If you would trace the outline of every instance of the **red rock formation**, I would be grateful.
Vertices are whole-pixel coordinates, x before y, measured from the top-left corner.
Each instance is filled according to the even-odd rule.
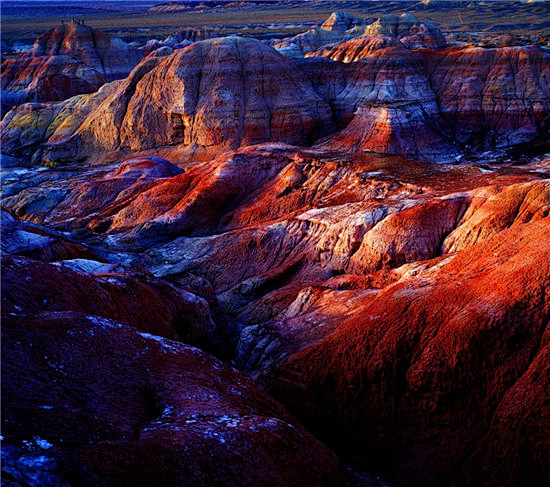
[[[155,51],[122,82],[79,102],[69,100],[64,105],[26,106],[9,114],[2,124],[3,151],[12,156],[58,161],[105,158],[111,152],[135,153],[160,148],[173,160],[208,159],[230,149],[265,141],[309,144],[336,129],[343,129],[318,142],[319,146],[348,152],[365,151],[399,154],[414,160],[449,162],[483,151],[548,138],[550,112],[548,77],[550,58],[542,49],[531,47],[495,48],[408,49],[394,36],[373,35],[361,37],[314,53],[339,62],[322,61],[314,58],[299,63],[300,69],[261,43],[248,39],[226,38],[200,42],[162,59],[168,53]],[[79,112],[58,130],[60,113]]]
[[[356,26],[363,24],[364,20],[361,18],[348,13],[344,11],[336,11],[331,14],[323,23],[320,28],[326,31],[346,31]]]
[[[76,312],[50,313],[29,317],[18,315],[2,321],[2,391],[3,479],[19,483],[46,484],[166,486],[256,485],[275,486],[318,485],[354,486],[352,478],[332,453],[285,412],[283,408],[244,376],[228,366],[198,350],[178,342],[141,332],[116,321]]]
[[[338,11],[332,13],[322,25],[318,28],[314,28],[292,37],[286,38],[273,44],[273,47],[286,56],[293,58],[298,58],[309,52],[314,51],[325,45],[338,43],[362,34],[364,20],[358,17],[352,15],[344,11]]]
[[[540,453],[547,450],[550,427],[548,398],[545,392],[550,384],[548,361],[548,328],[550,305],[545,289],[550,285],[549,218],[518,225],[461,252],[431,269],[414,275],[386,288],[374,299],[367,297],[364,305],[358,303],[336,331],[319,344],[291,357],[265,379],[272,392],[315,428],[349,448],[353,445],[352,456],[366,468],[379,468],[402,485],[518,485],[526,481],[541,486],[550,480],[547,458]]]
[[[548,160],[520,166],[443,166],[369,154],[347,154],[270,143],[238,150],[209,162],[189,164],[184,173],[163,159],[142,158],[115,165],[77,166],[25,173],[5,186],[10,195],[2,202],[22,217],[54,225],[92,243],[113,261],[138,262],[179,287],[198,294],[233,317],[224,329],[232,345],[242,329],[235,359],[239,365],[264,378],[273,390],[307,420],[310,413],[323,425],[336,424],[351,442],[342,445],[342,453],[366,471],[381,471],[402,484],[477,483],[513,482],[523,476],[535,484],[545,477],[546,462],[536,451],[545,447],[547,424],[524,440],[520,434],[546,406],[538,391],[543,389],[544,355],[533,360],[548,307],[543,289],[548,275],[547,249],[543,237],[549,226],[550,186],[539,174],[548,170]],[[52,270],[52,265],[32,264],[33,271],[3,272],[14,297],[2,308],[16,315],[21,302],[35,314],[45,309],[93,315],[106,311],[120,322],[127,312],[143,331],[152,325],[150,308],[159,313],[174,288],[163,281],[110,269],[122,289],[115,292],[110,276]],[[104,273],[103,265],[78,261],[62,265]],[[204,320],[184,307],[185,329]],[[162,315],[153,324],[168,324],[154,333],[173,331],[171,317]],[[496,473],[505,458],[512,458],[501,479]],[[532,452],[525,471],[520,456],[523,450]],[[187,336],[212,338],[203,327]],[[521,390],[509,386],[529,366],[531,371],[517,382]],[[505,408],[491,417],[501,397]],[[305,374],[294,381],[294,367]],[[347,441],[335,434],[335,445]],[[78,283],[78,293],[65,282]],[[83,299],[81,288],[92,289]],[[96,303],[106,301],[105,311]]]
[[[419,22],[413,15],[409,13],[398,16],[392,14],[383,16],[375,22],[365,26],[365,20],[342,11],[333,13],[321,26],[275,43],[274,47],[282,53],[290,57],[299,57],[307,55],[324,47],[329,48],[339,43],[355,39],[359,39],[363,36],[389,36],[401,45],[409,49],[426,47],[435,48],[446,46],[445,38],[437,27]]]
[[[69,174],[69,178],[53,192],[49,183],[38,184],[7,198],[5,202],[14,210],[15,214],[37,223],[50,224],[63,228],[81,228],[94,218],[103,220],[128,205],[143,192],[156,185],[162,185],[163,181],[181,173],[181,169],[161,158],[150,157],[131,159],[119,164],[103,166],[89,170],[85,173]]]
[[[5,116],[0,125],[2,146],[3,153],[20,158],[27,164],[40,162],[51,163],[49,152],[51,146],[55,149],[56,157],[64,157],[74,156],[78,149],[73,145],[77,142],[70,138],[82,125],[100,109],[114,111],[112,99],[121,93],[125,94],[123,100],[127,99],[128,93],[135,89],[137,82],[147,73],[159,64],[164,57],[172,53],[171,48],[163,48],[155,51],[142,60],[132,71],[127,79],[106,84],[93,94],[76,96],[61,103],[29,104],[22,105],[12,110]],[[99,130],[106,138],[109,127],[100,126]],[[109,115],[120,123],[120,111]],[[87,141],[89,152],[94,146],[94,138]]]
[[[514,47],[492,49],[474,48],[456,48],[443,51],[433,51],[422,52],[429,70],[431,83],[438,98],[441,114],[451,125],[453,138],[463,144],[479,144],[479,139],[486,141],[490,146],[503,147],[531,140],[538,135],[547,138],[550,128],[550,55],[537,47],[532,46]],[[462,80],[459,84],[452,80]]]
[[[11,92],[23,92],[27,101],[43,102],[48,101],[63,100],[75,95],[96,91],[104,82],[126,77],[143,56],[140,51],[129,46],[121,40],[87,26],[72,23],[52,28],[37,39],[32,50],[12,60],[5,61],[2,66],[2,89]]]

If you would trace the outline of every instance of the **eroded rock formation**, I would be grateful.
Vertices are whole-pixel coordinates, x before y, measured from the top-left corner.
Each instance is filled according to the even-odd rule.
[[[209,159],[225,151],[265,141],[278,141],[300,145],[316,143],[321,147],[351,152],[364,151],[398,154],[410,159],[437,162],[454,162],[486,151],[547,138],[550,127],[550,56],[540,48],[525,46],[494,48],[451,47],[444,49],[408,49],[396,35],[374,34],[364,36],[310,53],[309,57],[294,64],[258,41],[239,38],[223,38],[198,42],[174,53],[167,47],[155,51],[139,64],[125,80],[105,86],[98,93],[68,100],[62,104],[24,105],[10,113],[2,123],[3,152],[9,155],[39,161],[67,162],[86,159],[115,159],[124,154],[155,150],[174,160]]]
[[[124,483],[173,485],[355,485],[333,454],[245,376],[180,341],[195,344],[244,370],[333,448],[371,486],[380,486],[363,471],[403,486],[480,485],[506,487],[549,483],[548,341],[550,268],[550,159],[541,152],[549,140],[548,54],[536,47],[443,47],[437,32],[407,16],[389,16],[370,25],[368,34],[317,50],[295,63],[258,41],[233,37],[196,42],[180,51],[165,46],[150,53],[127,78],[59,103],[26,104],[9,113],[2,124],[2,178],[3,324],[4,398],[4,470],[10,480],[92,485]],[[321,30],[334,36],[357,30],[360,20],[344,14],[331,16]]]
[[[549,387],[548,348],[549,303],[547,294],[550,251],[546,237],[550,224],[547,216],[539,221],[518,225],[467,249],[429,269],[418,273],[384,289],[375,297],[358,298],[351,313],[334,333],[317,345],[293,356],[265,379],[273,393],[304,418],[311,418],[311,425],[335,441],[345,441],[353,445],[357,460],[375,466],[377,462],[400,483],[408,485],[518,485],[527,480],[535,484],[546,483],[549,474],[547,461],[538,453],[548,448],[548,401],[543,392]]]
[[[26,101],[43,102],[63,100],[75,95],[94,92],[106,82],[126,77],[144,55],[139,50],[131,47],[121,40],[85,25],[70,23],[50,29],[37,39],[32,50],[2,64],[2,90],[19,95],[19,103]]]

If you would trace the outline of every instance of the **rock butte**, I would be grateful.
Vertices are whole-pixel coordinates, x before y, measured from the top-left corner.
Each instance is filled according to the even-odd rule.
[[[2,123],[2,233],[3,477],[19,483],[94,485],[355,485],[381,487],[374,474],[397,486],[488,486],[545,485],[550,482],[549,324],[550,228],[550,159],[542,153],[549,141],[549,55],[536,47],[477,48],[445,45],[436,29],[409,16],[386,16],[371,25],[346,13],[333,14],[318,30],[341,38],[332,45],[319,45],[305,58],[291,60],[260,41],[232,37],[207,39],[176,50],[167,45],[152,51],[124,78],[64,101],[25,104],[8,113]],[[325,441],[359,475],[353,475],[321,441]],[[225,359],[246,373],[249,378],[206,353]]]
[[[30,52],[20,54],[17,58],[5,60],[2,64],[2,95],[13,100],[40,102],[63,100],[79,94],[94,92],[106,82],[126,77],[144,55],[137,49],[127,45],[124,41],[88,26],[74,23],[68,23],[49,30],[39,37]]]

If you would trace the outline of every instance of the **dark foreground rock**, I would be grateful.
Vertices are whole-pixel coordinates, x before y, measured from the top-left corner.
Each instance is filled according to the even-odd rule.
[[[115,321],[77,312],[50,313],[46,312],[29,317],[11,316],[2,324],[2,359],[3,481],[8,485],[135,486],[210,485],[314,486],[353,485],[348,473],[329,450],[306,431],[276,403],[244,376],[217,360],[187,345],[145,333]]]

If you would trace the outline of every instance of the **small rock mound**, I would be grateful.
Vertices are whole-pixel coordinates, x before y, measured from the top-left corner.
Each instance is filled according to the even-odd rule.
[[[338,11],[332,13],[326,21],[322,24],[320,28],[327,31],[337,31],[341,32],[346,31],[356,26],[364,23],[363,19],[350,14],[344,11]]]

